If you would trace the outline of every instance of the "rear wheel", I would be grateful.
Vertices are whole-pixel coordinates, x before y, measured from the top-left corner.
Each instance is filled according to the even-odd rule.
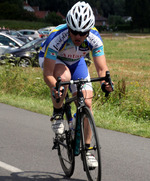
[[[29,58],[25,57],[23,58],[21,58],[18,62],[18,66],[23,67],[28,67],[32,65],[31,62],[31,60]]]
[[[93,116],[90,111],[86,106],[82,111],[81,122],[81,141],[82,147],[81,154],[83,162],[84,167],[84,171],[85,169],[89,181],[101,181],[101,162],[100,151],[100,147],[97,133],[96,132],[96,128]],[[85,128],[85,122],[83,121],[86,121],[86,126],[88,123],[88,127],[89,125],[91,131],[91,135],[90,140],[91,140],[89,148],[86,148],[85,143],[85,134],[84,136]],[[93,155],[97,161],[98,165],[95,167],[90,166],[88,165],[86,155],[87,157],[87,153]],[[87,130],[87,127],[86,128]]]
[[[58,144],[58,152],[59,158],[62,168],[64,172],[67,177],[71,177],[74,171],[75,161],[73,149],[73,145],[72,147],[73,142],[72,138],[71,133],[68,127],[68,121],[65,121],[64,126],[65,124],[65,133],[61,135],[61,136],[59,140],[60,142]]]

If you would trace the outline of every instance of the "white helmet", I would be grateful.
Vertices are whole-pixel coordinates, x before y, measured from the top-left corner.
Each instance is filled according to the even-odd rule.
[[[80,32],[86,32],[90,30],[95,24],[95,18],[92,10],[89,4],[84,2],[80,2],[80,1],[76,3],[67,14],[66,20],[67,24],[72,30]]]

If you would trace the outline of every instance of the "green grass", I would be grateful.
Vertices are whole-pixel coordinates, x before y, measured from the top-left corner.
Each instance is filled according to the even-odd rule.
[[[38,98],[27,97],[18,95],[17,96],[13,94],[1,94],[0,97],[0,102],[24,109],[29,110],[33,112],[39,113],[47,115],[50,115],[50,111],[51,113],[53,109],[52,110],[52,105],[51,101],[50,101],[46,99],[41,99],[41,100]]]
[[[150,88],[150,55],[149,51],[150,47],[150,39],[141,39],[119,38],[103,38],[105,46],[105,50],[107,61],[108,66],[110,70],[112,79],[115,85],[115,91],[111,94],[110,98],[106,100],[100,88],[99,83],[94,83],[93,86],[96,91],[93,100],[93,109],[96,125],[103,128],[119,131],[144,137],[150,138],[150,94],[149,96]],[[0,102],[1,102],[44,114],[48,115],[52,115],[52,104],[50,98],[50,93],[49,88],[44,84],[42,72],[40,68],[31,68],[33,67],[25,68],[5,66],[0,66]],[[90,71],[91,77],[95,77],[97,74],[93,64],[92,63],[89,69]],[[73,111],[75,111],[75,107]]]

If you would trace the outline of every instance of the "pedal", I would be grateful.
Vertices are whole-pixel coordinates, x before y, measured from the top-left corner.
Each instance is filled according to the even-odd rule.
[[[52,150],[57,149],[58,149],[58,145],[56,141],[54,140],[53,142],[54,144],[52,148]]]

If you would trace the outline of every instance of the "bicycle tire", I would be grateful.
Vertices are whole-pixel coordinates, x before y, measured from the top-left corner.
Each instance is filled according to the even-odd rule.
[[[84,107],[83,109],[82,107],[81,122],[81,152],[81,156],[83,163],[84,170],[86,171],[86,174],[89,181],[101,181],[101,161],[100,148],[98,136],[96,130],[95,122],[92,114],[88,107]],[[91,137],[91,141],[90,148],[87,150],[87,149],[85,145],[84,130],[84,121],[83,121],[86,117],[90,126],[92,135]],[[98,167],[93,168],[88,166],[86,158],[86,154],[87,152],[88,151],[96,158],[96,159],[98,163]]]
[[[75,162],[73,147],[73,141],[70,130],[69,131],[68,125],[68,121],[65,121],[65,132],[60,138],[60,142],[62,143],[61,145],[58,141],[58,154],[61,166],[64,172],[67,177],[71,177],[72,176],[74,172]]]

